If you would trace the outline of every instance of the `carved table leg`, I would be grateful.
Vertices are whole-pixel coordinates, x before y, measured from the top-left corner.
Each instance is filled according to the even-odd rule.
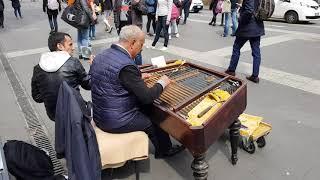
[[[237,163],[238,159],[237,155],[237,151],[239,143],[239,140],[240,132],[239,132],[241,125],[240,121],[238,119],[229,127],[230,129],[229,133],[230,133],[231,150],[232,154],[231,155],[231,161],[234,166]]]
[[[199,156],[194,156],[194,159],[191,165],[191,167],[193,171],[193,175],[195,179],[196,180],[207,180],[208,174],[208,170],[209,166],[207,162],[205,160],[205,154],[203,154]]]

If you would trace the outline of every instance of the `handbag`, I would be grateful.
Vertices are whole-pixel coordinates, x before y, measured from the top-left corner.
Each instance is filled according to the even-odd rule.
[[[90,19],[79,1],[80,0],[75,0],[74,4],[67,6],[64,10],[61,16],[61,19],[70,25],[78,29],[87,28],[89,27],[90,23]]]

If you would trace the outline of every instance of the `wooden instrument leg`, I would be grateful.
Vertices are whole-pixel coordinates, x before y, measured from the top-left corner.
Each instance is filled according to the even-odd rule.
[[[240,121],[237,119],[230,127],[230,132],[229,130],[230,135],[231,151],[231,161],[234,166],[237,163],[238,159],[237,155],[237,151],[239,143],[239,140],[240,132],[239,132],[241,125]]]
[[[207,180],[208,174],[208,170],[209,166],[205,159],[205,154],[203,154],[199,156],[194,156],[194,159],[191,165],[191,167],[193,171],[193,175],[195,180]]]

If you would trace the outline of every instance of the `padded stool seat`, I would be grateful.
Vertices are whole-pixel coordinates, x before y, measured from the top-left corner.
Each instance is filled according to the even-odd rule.
[[[148,158],[149,151],[149,147],[148,142],[149,144],[148,136],[142,131],[138,131],[134,132],[117,134],[109,133],[103,131],[97,127],[92,123],[95,131],[101,157],[102,169],[122,167],[126,162],[126,161],[131,160],[136,161],[146,159]]]

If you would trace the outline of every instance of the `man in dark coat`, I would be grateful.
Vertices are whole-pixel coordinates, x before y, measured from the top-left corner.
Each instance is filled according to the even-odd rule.
[[[122,28],[119,37],[119,43],[111,45],[111,48],[105,50],[101,53],[97,55],[91,67],[90,72],[92,80],[92,86],[91,90],[93,106],[93,119],[98,127],[104,131],[111,133],[126,133],[136,131],[144,131],[148,136],[155,147],[155,158],[161,158],[174,155],[184,149],[182,146],[172,146],[169,135],[151,121],[146,113],[151,112],[146,110],[152,105],[153,101],[159,97],[165,88],[171,81],[167,76],[163,76],[155,83],[153,87],[148,88],[143,79],[148,77],[148,74],[142,74],[139,69],[132,61],[141,50],[145,41],[144,33],[140,28],[134,25],[130,25]]]
[[[184,19],[183,24],[186,24],[187,19],[189,15],[190,8],[192,1],[193,0],[183,0],[182,4],[182,8],[184,12]]]
[[[237,35],[233,46],[233,50],[231,60],[228,69],[224,72],[234,76],[235,72],[239,59],[240,55],[240,51],[244,44],[249,40],[251,46],[253,59],[253,70],[252,75],[247,77],[247,79],[258,84],[259,80],[259,69],[261,61],[260,46],[260,42],[261,36],[265,35],[264,22],[255,18],[254,13],[257,9],[259,0],[244,0],[240,12],[239,25],[235,35]]]
[[[18,16],[18,14],[21,19],[23,18],[21,14],[21,8],[20,1],[18,0],[11,0],[12,2],[12,6],[14,9],[14,13],[16,18],[19,19]]]
[[[42,54],[40,59],[39,64],[34,67],[31,86],[32,90],[32,96],[35,101],[39,103],[44,103],[48,117],[54,121],[55,119],[56,106],[59,88],[62,82],[65,81],[72,87],[80,91],[79,86],[87,90],[91,90],[90,81],[90,76],[86,72],[84,68],[80,62],[77,58],[71,57],[74,50],[73,42],[70,35],[65,33],[60,32],[56,32],[49,36],[48,42],[49,48],[51,52],[47,52]],[[92,61],[92,56],[91,59],[90,64]]]
[[[3,25],[4,21],[4,14],[3,11],[4,13],[4,8],[5,8],[3,0],[0,0],[0,28],[4,28],[4,23]]]

